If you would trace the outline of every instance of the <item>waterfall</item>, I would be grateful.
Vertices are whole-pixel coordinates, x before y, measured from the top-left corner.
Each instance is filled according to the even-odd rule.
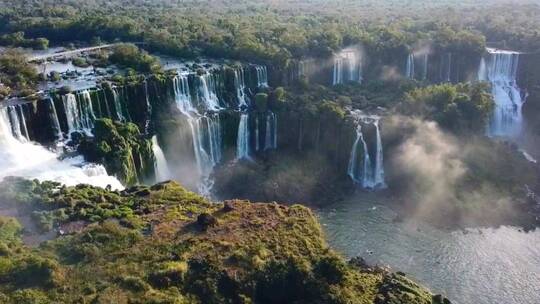
[[[356,82],[361,83],[363,77],[362,74],[361,57],[358,51],[351,49],[345,49],[338,54],[334,56],[333,79],[333,85],[341,84],[347,82]]]
[[[201,104],[206,110],[211,111],[217,111],[221,109],[217,95],[215,81],[211,73],[206,72],[206,73],[198,76],[198,88],[197,92],[199,104]]]
[[[239,109],[245,108],[248,107],[248,102],[247,97],[245,93],[245,88],[246,90],[245,84],[244,73],[243,68],[240,67],[240,68],[234,70],[234,85],[235,85],[238,104]]]
[[[213,169],[221,160],[222,155],[221,150],[221,145],[222,141],[219,114],[214,114],[210,116],[192,117],[188,118],[188,123],[189,123],[192,135],[194,152],[201,180],[199,187],[199,192],[204,195],[209,195],[214,182],[210,179],[210,175]]]
[[[86,89],[78,94],[78,97],[70,92],[62,97],[68,128],[68,135],[76,131],[83,131],[87,134],[91,134],[94,125],[95,115],[93,111],[92,102],[89,92]]]
[[[173,80],[173,91],[177,107],[184,116],[189,124],[195,159],[200,178],[199,189],[200,194],[208,196],[213,186],[213,181],[210,176],[214,167],[221,161],[222,155],[222,135],[220,119],[218,113],[208,113],[202,116],[193,105],[187,75],[179,74]],[[215,88],[215,83],[209,73],[198,76],[199,86],[196,92],[198,100],[201,101],[206,109],[212,111],[216,111],[220,109]]]
[[[265,145],[264,150],[277,149],[277,118],[276,116],[273,112],[269,112],[266,117],[265,143]]]
[[[255,136],[256,146],[255,150],[258,151],[260,150],[260,140],[259,123],[259,117],[257,116],[255,121],[256,123]]]
[[[343,83],[342,76],[342,68],[343,62],[342,58],[336,58],[334,59],[333,76],[333,85],[335,85]]]
[[[95,119],[96,119],[93,109],[91,96],[88,90],[84,90],[80,92],[81,98],[79,105],[79,109],[81,121],[82,128],[90,132],[93,128]]]
[[[373,187],[380,186],[385,186],[384,168],[384,164],[383,151],[382,140],[380,132],[379,123],[378,119],[374,121],[374,125],[376,129],[376,156],[374,174],[374,180]]]
[[[241,113],[240,120],[238,129],[237,140],[237,160],[244,159],[250,159],[250,153],[249,140],[250,136],[249,127],[249,113]]]
[[[144,83],[144,89],[145,99],[147,110],[147,115],[144,127],[144,134],[148,134],[149,129],[150,127],[152,112],[152,107],[150,103],[148,87],[148,83],[146,79],[145,79],[143,83]]]
[[[126,120],[123,114],[122,113],[122,105],[120,100],[121,96],[120,95],[117,91],[117,89],[118,88],[114,87],[112,89],[114,105],[116,112],[116,118],[120,121],[125,122]]]
[[[13,132],[14,127],[12,122],[9,117],[8,108],[0,108],[0,160],[0,180],[7,176],[18,176],[31,179],[36,178],[43,181],[47,180],[59,182],[68,186],[73,186],[82,183],[102,187],[109,185],[114,189],[123,189],[123,187],[117,179],[106,174],[106,171],[103,166],[85,163],[82,157],[67,158],[62,161],[58,160],[58,155],[36,144],[29,142],[25,142],[18,140]]]
[[[429,56],[427,53],[423,55],[423,73],[422,78],[423,80],[427,80],[428,72],[428,60]]]
[[[415,78],[415,67],[414,60],[414,56],[411,52],[411,54],[409,54],[407,58],[406,69],[406,75],[404,75],[408,78],[413,79]]]
[[[260,88],[266,88],[269,86],[268,83],[267,69],[266,66],[256,66],[255,69],[256,69],[257,77],[257,86]]]
[[[58,140],[62,140],[63,139],[62,130],[61,130],[56,108],[52,99],[48,98],[43,101],[44,102],[45,102],[48,108],[48,113],[49,119],[54,129],[56,135],[56,139]]]
[[[24,142],[28,141],[29,139],[28,133],[24,116],[22,111],[22,107],[19,105],[11,106],[7,108],[11,122],[11,125],[13,134],[17,140]]]
[[[167,162],[164,154],[161,148],[158,143],[157,137],[155,134],[152,138],[152,149],[155,157],[154,164],[154,169],[156,182],[160,182],[168,180],[171,176],[169,171]]]
[[[190,91],[188,79],[187,75],[180,74],[173,78],[173,88],[175,95],[175,100],[179,110],[185,114],[193,113],[197,113],[197,109],[193,106]]]
[[[62,96],[65,113],[67,122],[68,130],[68,135],[75,131],[81,129],[80,122],[79,113],[76,99],[75,94],[69,93],[63,96]]]
[[[517,82],[517,72],[519,61],[519,53],[516,52],[487,49],[488,54],[486,58],[482,58],[478,74],[479,80],[491,82],[492,93],[495,103],[495,108],[489,120],[487,131],[488,136],[513,136],[520,133],[522,126],[522,107],[525,101],[522,97]]]
[[[386,187],[384,173],[383,148],[379,125],[379,117],[375,116],[366,116],[356,113],[358,121],[356,129],[356,138],[351,151],[348,168],[348,174],[355,183],[359,184],[366,189],[374,189]],[[366,142],[362,126],[372,125],[375,129],[375,162],[373,163],[370,154],[370,148]]]

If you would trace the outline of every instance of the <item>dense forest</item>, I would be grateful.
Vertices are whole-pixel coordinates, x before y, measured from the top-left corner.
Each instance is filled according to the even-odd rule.
[[[540,301],[537,294],[540,215],[540,131],[536,117],[540,112],[540,3],[536,0],[511,1],[287,0],[0,0],[0,303],[184,303],[451,304],[530,304]],[[493,277],[499,276],[502,284],[494,284]]]
[[[524,3],[507,8],[495,2],[482,5],[444,1],[428,4],[421,1],[386,1],[381,4],[375,1],[339,1],[329,4],[323,1],[295,2],[283,3],[279,1],[269,4],[264,1],[247,2],[235,1],[199,1],[189,2],[167,1],[33,1],[6,2],[0,5],[4,8],[0,14],[0,32],[6,33],[23,32],[26,39],[46,38],[55,43],[72,41],[73,37],[86,42],[122,40],[144,42],[152,49],[171,54],[186,56],[230,57],[276,64],[285,66],[291,58],[326,56],[346,46],[360,44],[369,50],[380,52],[403,52],[416,44],[427,43],[430,47],[465,52],[481,52],[486,42],[525,51],[538,51],[538,6]],[[21,39],[16,44],[23,44]]]

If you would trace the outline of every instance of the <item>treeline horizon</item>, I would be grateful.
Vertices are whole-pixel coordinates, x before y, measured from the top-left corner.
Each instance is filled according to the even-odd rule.
[[[248,1],[236,0],[214,1],[175,1],[115,0],[111,1],[39,0],[12,1],[0,0],[0,35],[24,34],[25,39],[47,38],[53,44],[66,44],[75,40],[90,43],[98,41],[134,41],[147,43],[151,50],[182,57],[196,57],[203,56],[246,60],[285,67],[294,59],[329,56],[340,49],[352,45],[361,45],[369,52],[392,56],[404,54],[423,44],[428,44],[436,50],[469,54],[482,52],[487,43],[500,47],[532,52],[540,50],[540,6],[537,1],[523,1],[518,4],[511,4],[506,1],[491,1],[487,3],[444,1],[425,3],[417,0],[405,1],[353,1],[349,0],[327,1]]]

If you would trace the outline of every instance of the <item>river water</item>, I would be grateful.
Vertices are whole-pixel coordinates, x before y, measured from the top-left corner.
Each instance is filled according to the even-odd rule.
[[[430,288],[432,292],[446,295],[455,304],[540,304],[540,228],[532,232],[522,232],[519,228],[509,227],[474,229],[452,232],[439,230],[428,225],[410,220],[398,223],[392,221],[396,214],[382,203],[384,199],[372,193],[358,195],[349,200],[317,210],[328,240],[331,246],[348,257],[363,256],[369,264],[389,265],[393,271],[403,271],[415,280]]]

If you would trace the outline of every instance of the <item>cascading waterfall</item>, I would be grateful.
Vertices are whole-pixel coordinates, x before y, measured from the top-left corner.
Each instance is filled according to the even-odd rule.
[[[378,189],[386,187],[384,173],[383,148],[379,125],[379,117],[375,116],[365,116],[356,112],[355,114],[358,120],[356,131],[356,138],[352,148],[348,168],[348,174],[354,182],[366,189]],[[376,136],[375,145],[375,161],[373,162],[370,155],[370,149],[365,139],[362,126],[366,126],[371,124],[375,129]]]
[[[154,164],[154,169],[156,182],[160,182],[168,180],[171,176],[169,170],[166,158],[158,142],[157,137],[155,134],[152,138],[152,149],[155,157]]]
[[[343,83],[342,75],[342,71],[343,59],[341,58],[336,58],[334,59],[333,74],[333,85],[335,85]]]
[[[62,98],[66,117],[69,135],[76,131],[82,131],[90,135],[94,125],[95,115],[93,111],[91,98],[88,91],[84,90],[79,93],[77,97],[74,93],[69,93],[61,97]]]
[[[265,143],[265,145],[264,150],[277,149],[277,118],[274,112],[269,112],[266,117]]]
[[[79,110],[81,120],[81,124],[83,129],[91,131],[93,129],[95,118],[96,120],[95,114],[93,110],[92,101],[90,94],[88,90],[84,90],[80,92]]]
[[[208,111],[219,111],[221,108],[219,104],[219,100],[217,96],[216,88],[216,84],[214,79],[211,73],[207,72],[198,76],[198,88],[197,92],[198,98],[199,103]]]
[[[62,95],[63,102],[69,134],[83,128],[80,125],[79,111],[78,110],[77,101],[75,95],[71,93],[69,93],[63,96]]]
[[[201,116],[193,105],[190,93],[187,75],[178,75],[173,81],[173,87],[176,104],[181,113],[185,116],[190,127],[195,159],[201,180],[199,187],[199,193],[205,195],[209,195],[214,182],[209,178],[214,167],[221,161],[222,155],[222,140],[220,119],[218,113]],[[208,88],[206,80],[198,82],[204,87],[197,91],[198,94],[205,90],[204,96],[211,98],[210,92]]]
[[[250,151],[249,140],[250,136],[249,127],[249,113],[242,113],[240,116],[237,138],[237,160],[244,159],[250,159]]]
[[[56,138],[58,140],[62,140],[63,138],[62,132],[59,121],[57,113],[56,108],[52,99],[48,98],[43,101],[47,105],[48,109],[48,113],[49,119],[55,132]]]
[[[222,141],[219,114],[214,114],[209,116],[191,117],[187,119],[189,123],[192,135],[194,152],[201,180],[199,187],[199,192],[204,195],[209,195],[214,181],[210,179],[210,175],[213,169],[221,160],[222,155],[221,150],[221,145]]]
[[[146,79],[143,82],[144,86],[145,102],[146,102],[147,114],[145,123],[144,128],[144,133],[147,134],[148,134],[150,127],[152,112],[152,107],[150,103],[149,92],[148,87],[148,83]]]
[[[22,142],[28,141],[29,139],[27,128],[24,116],[20,104],[15,106],[11,106],[7,108],[11,122],[12,132],[16,139]]]
[[[43,181],[47,180],[56,181],[69,186],[73,186],[82,183],[102,187],[109,185],[114,189],[123,189],[121,183],[115,178],[107,175],[105,168],[99,165],[85,163],[82,157],[67,158],[62,161],[58,160],[58,155],[34,143],[21,141],[16,138],[13,132],[14,127],[12,122],[9,117],[8,108],[0,108],[0,160],[0,180],[7,176],[18,176],[26,178],[36,178]]]
[[[429,53],[428,55],[427,53],[423,55],[423,62],[422,66],[423,70],[422,78],[423,80],[427,80],[428,72],[428,66],[429,60],[428,62],[429,57]]]
[[[517,72],[519,61],[519,53],[510,51],[504,51],[492,49],[487,49],[488,54],[487,58],[482,58],[478,74],[479,80],[490,82],[495,103],[495,108],[489,120],[487,131],[488,136],[515,136],[521,131],[522,125],[522,107],[525,101],[521,94],[520,89],[517,84]]]
[[[360,56],[359,52],[351,49],[347,49],[342,51],[334,57],[333,78],[333,85],[341,84],[347,82],[356,82],[360,83],[363,77],[362,74],[361,56]]]
[[[237,99],[239,107],[239,109],[246,108],[248,107],[248,101],[245,92],[246,87],[245,86],[244,72],[243,68],[237,68],[239,69],[235,69],[234,76],[235,77],[234,82],[236,90]]]
[[[412,53],[408,55],[407,59],[406,68],[406,72],[405,76],[408,78],[413,79],[415,78],[415,69],[414,56]]]
[[[193,106],[189,87],[188,76],[183,74],[178,74],[173,80],[173,88],[175,95],[175,100],[178,108],[182,113],[186,114],[193,113],[197,113],[197,109]]]
[[[112,89],[114,105],[115,109],[116,117],[119,121],[125,122],[127,120],[126,119],[122,113],[122,104],[120,99],[121,97],[119,93],[118,94],[117,89],[118,88],[114,87]]]
[[[257,77],[257,86],[260,88],[266,88],[269,86],[268,83],[267,69],[266,66],[256,66],[255,69],[256,69]]]

